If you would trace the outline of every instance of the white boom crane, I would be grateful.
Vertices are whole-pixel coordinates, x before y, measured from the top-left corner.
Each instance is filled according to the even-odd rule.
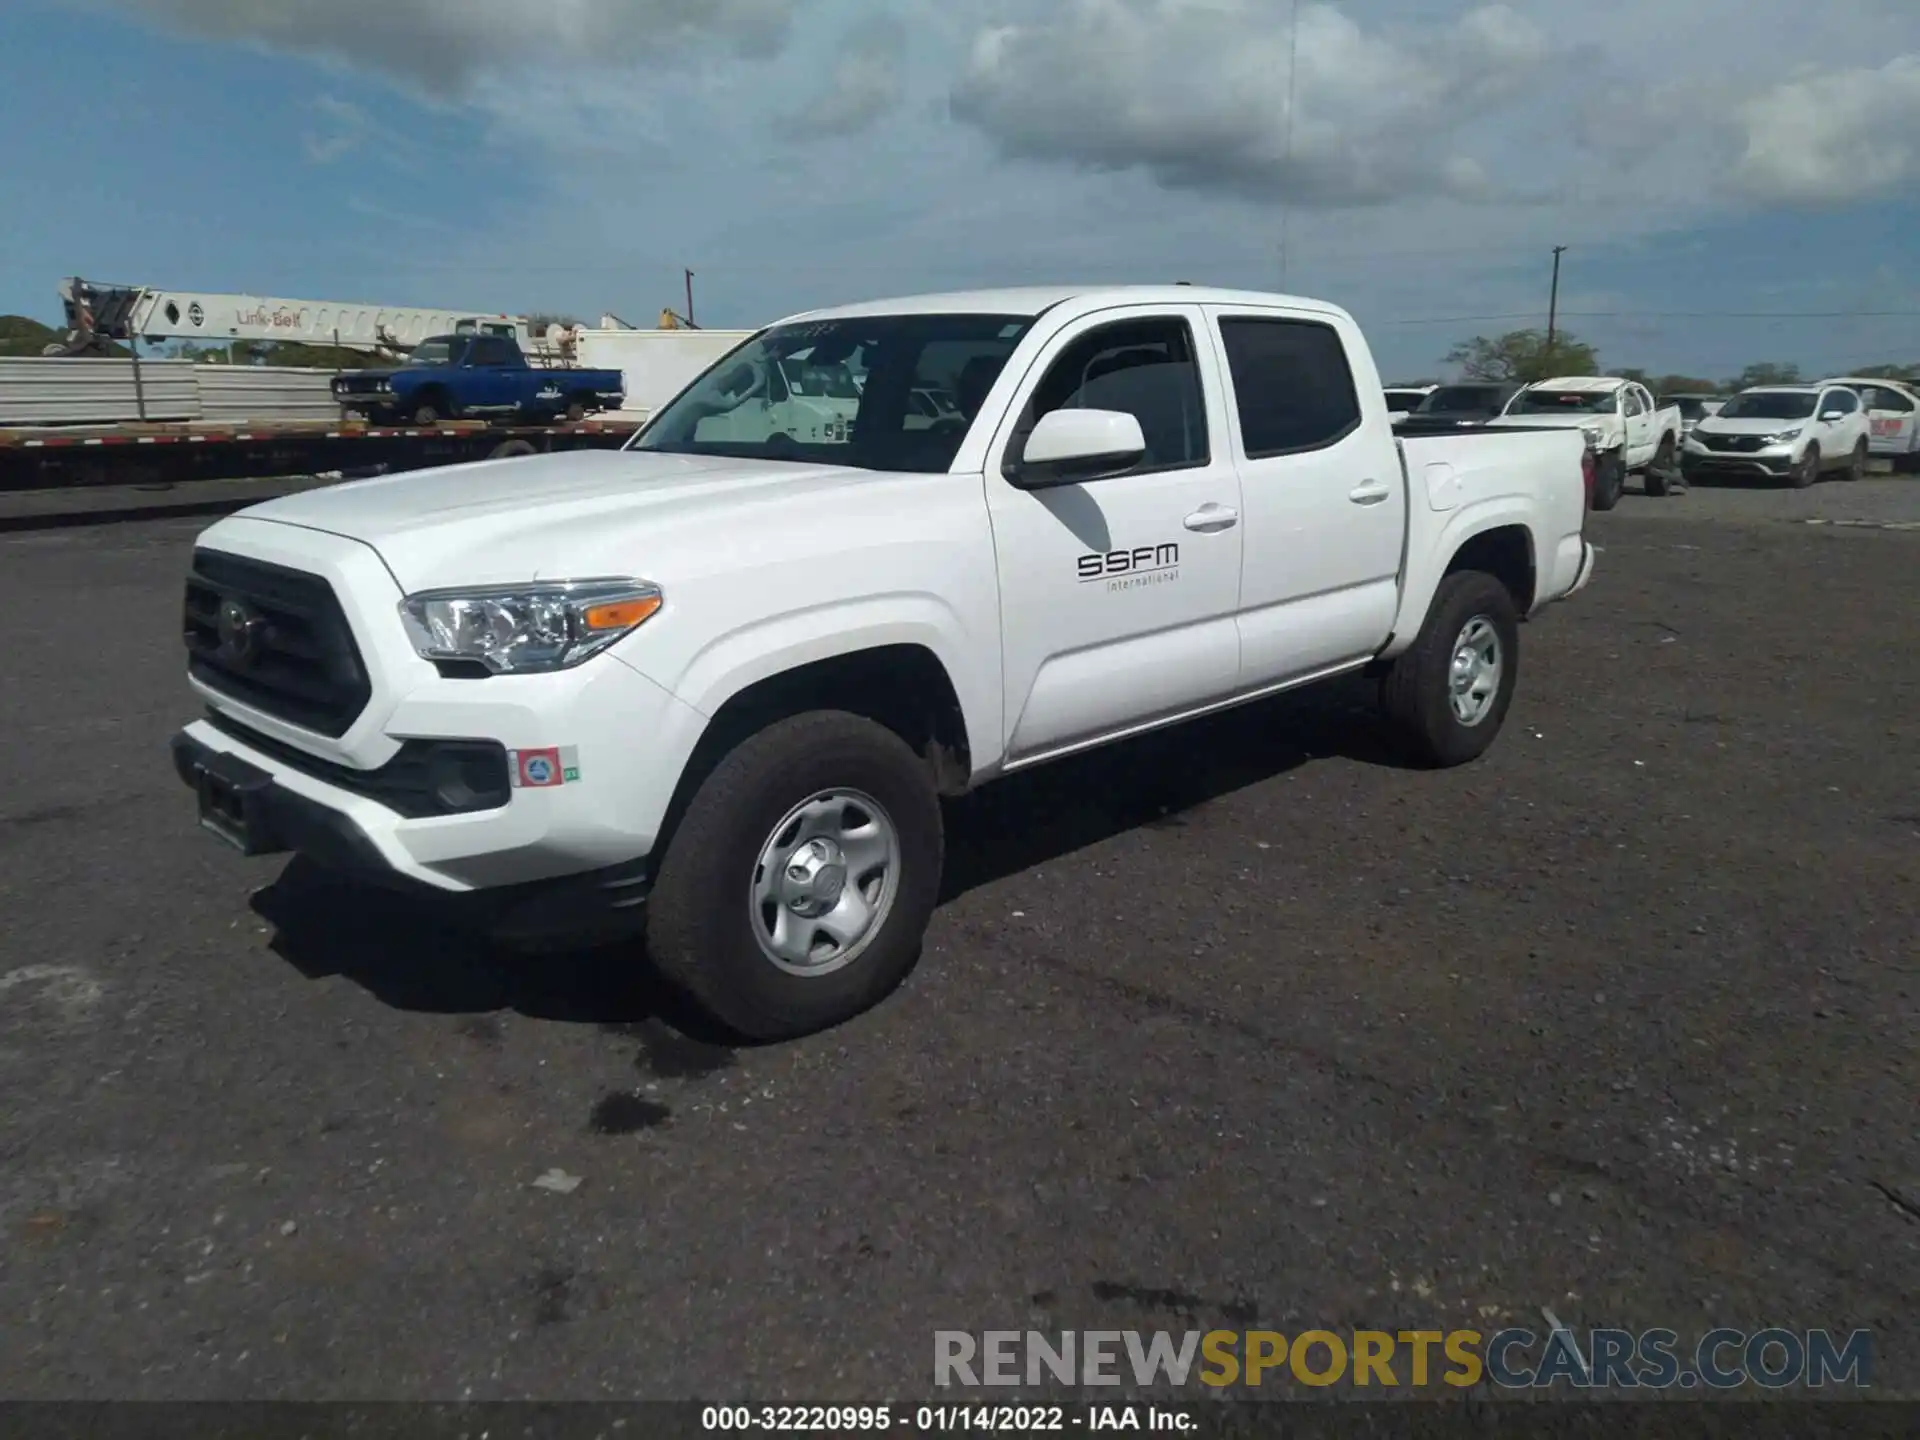
[[[521,316],[229,294],[166,291],[147,287],[102,285],[71,277],[59,286],[70,332],[66,343],[50,348],[50,353],[81,355],[104,349],[106,340],[200,340],[218,344],[240,341],[296,342],[374,351],[405,351],[432,335],[475,332],[512,337],[527,348],[532,340],[527,320]]]

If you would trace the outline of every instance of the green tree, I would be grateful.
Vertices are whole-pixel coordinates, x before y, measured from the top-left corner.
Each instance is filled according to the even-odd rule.
[[[1857,367],[1841,373],[1862,378],[1875,378],[1892,380],[1912,385],[1920,382],[1920,364],[1906,365],[1884,363]]]
[[[1801,371],[1799,365],[1791,363],[1762,362],[1749,365],[1727,383],[1727,388],[1734,391],[1761,386],[1790,385],[1801,383]]]
[[[1563,331],[1556,335],[1550,347],[1543,330],[1532,329],[1509,332],[1497,337],[1476,336],[1453,347],[1444,358],[1447,364],[1458,366],[1466,378],[1476,380],[1529,383],[1558,375],[1599,374],[1600,364],[1596,348]]]

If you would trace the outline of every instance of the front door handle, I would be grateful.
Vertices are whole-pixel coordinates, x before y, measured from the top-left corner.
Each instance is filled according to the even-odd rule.
[[[1388,499],[1393,492],[1389,486],[1382,482],[1369,480],[1365,482],[1350,492],[1349,497],[1353,503],[1364,505],[1378,504]]]
[[[1203,533],[1213,533],[1226,530],[1238,523],[1238,510],[1210,502],[1184,518],[1184,524],[1187,529]]]

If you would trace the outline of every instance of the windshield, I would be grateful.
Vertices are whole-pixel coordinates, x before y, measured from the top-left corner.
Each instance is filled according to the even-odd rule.
[[[1446,412],[1483,412],[1490,414],[1497,412],[1503,402],[1504,394],[1498,386],[1444,386],[1427,395],[1415,413]]]
[[[1616,410],[1618,391],[1573,391],[1527,390],[1516,396],[1509,408],[1510,414],[1611,414]]]
[[[1813,414],[1817,397],[1812,393],[1781,391],[1754,391],[1735,396],[1719,411],[1719,418],[1786,420],[1805,419]]]
[[[1034,322],[1027,315],[895,314],[796,323],[764,330],[727,355],[660,412],[627,448],[664,453],[819,462],[882,471],[936,473],[949,470],[975,413],[1013,350]]]
[[[405,363],[414,366],[443,366],[451,362],[455,346],[464,342],[442,338],[425,340],[415,347]]]

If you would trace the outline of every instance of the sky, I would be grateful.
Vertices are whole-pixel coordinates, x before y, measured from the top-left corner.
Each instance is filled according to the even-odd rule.
[[[1195,281],[1311,295],[1349,307],[1367,329],[1388,379],[1429,378],[1460,339],[1545,323],[1554,245],[1562,245],[1561,326],[1598,346],[1603,364],[1723,378],[1758,360],[1823,371],[1920,358],[1920,10],[1914,0],[1509,0],[351,0],[4,0],[0,34],[0,310],[56,322],[60,278],[356,303],[620,316],[639,325],[683,301],[682,268],[695,270],[695,318],[707,327],[750,328],[815,305],[977,285]]]

